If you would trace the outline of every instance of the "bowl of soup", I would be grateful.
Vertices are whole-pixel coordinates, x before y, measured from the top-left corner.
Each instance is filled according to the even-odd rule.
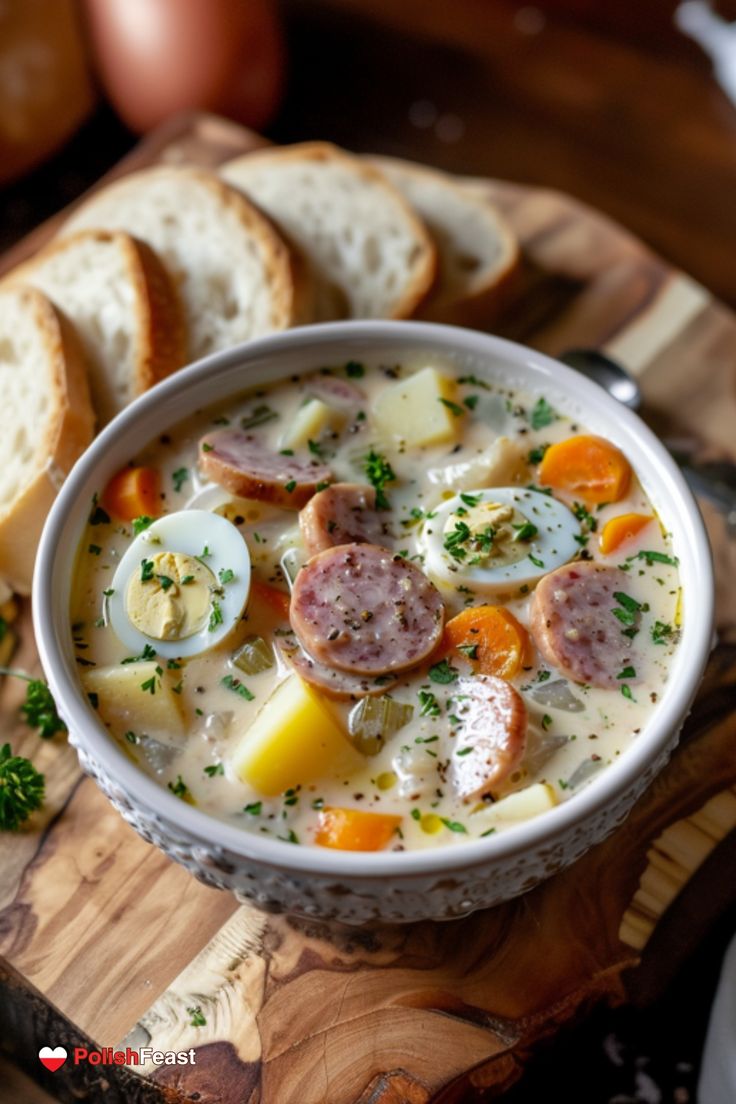
[[[713,587],[709,548],[697,507],[674,461],[642,421],[576,372],[528,348],[472,331],[415,323],[350,322],[290,330],[208,358],[170,378],[127,408],[99,436],[64,484],[44,531],[35,575],[34,620],[43,666],[81,763],[131,825],[202,880],[265,908],[358,923],[452,918],[512,898],[573,861],[617,827],[671,754],[701,677],[711,642]]]

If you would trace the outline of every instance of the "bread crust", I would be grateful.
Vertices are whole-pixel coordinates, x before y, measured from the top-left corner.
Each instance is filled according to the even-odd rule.
[[[366,183],[380,187],[400,210],[418,244],[411,275],[402,295],[397,301],[389,317],[396,319],[408,318],[413,314],[432,286],[435,278],[437,261],[435,245],[425,225],[398,189],[393,186],[382,173],[369,163],[328,142],[305,142],[289,146],[260,149],[243,155],[225,163],[220,169],[226,180],[238,187],[237,175],[242,169],[244,177],[251,166],[271,163],[276,165],[291,161],[305,161],[340,164]],[[247,181],[243,179],[242,188],[247,193]]]
[[[271,288],[271,311],[270,326],[273,331],[285,329],[296,322],[300,312],[298,280],[300,270],[294,268],[288,246],[269,219],[236,188],[231,187],[212,172],[192,167],[154,166],[127,175],[98,190],[76,207],[60,231],[60,237],[65,238],[83,228],[96,227],[97,212],[119,197],[126,197],[139,191],[141,202],[145,203],[146,190],[155,179],[170,182],[172,188],[190,182],[211,192],[215,203],[235,219],[254,242],[262,260],[265,277]],[[177,287],[179,277],[162,258],[161,263]],[[103,229],[106,217],[103,213],[99,215]],[[189,356],[197,355],[190,347]],[[125,227],[129,234],[134,227]],[[138,241],[146,237],[137,234]]]
[[[30,594],[36,550],[45,519],[63,479],[92,439],[95,419],[91,402],[84,355],[73,327],[42,293],[31,287],[18,287],[0,292],[18,297],[18,310],[32,311],[34,322],[43,337],[48,359],[50,400],[46,421],[39,428],[32,469],[24,486],[11,502],[0,505],[0,576],[17,594]]]
[[[518,283],[521,269],[521,255],[517,239],[507,222],[494,205],[464,188],[450,176],[438,170],[415,163],[383,156],[372,156],[367,160],[379,171],[388,174],[394,172],[399,180],[402,176],[418,184],[425,182],[444,189],[457,200],[475,210],[477,216],[493,224],[493,229],[502,246],[500,263],[490,271],[483,280],[478,280],[468,295],[458,296],[442,286],[442,246],[437,242],[438,265],[435,283],[415,312],[414,317],[437,322],[474,327],[487,326],[495,320],[511,298]]]

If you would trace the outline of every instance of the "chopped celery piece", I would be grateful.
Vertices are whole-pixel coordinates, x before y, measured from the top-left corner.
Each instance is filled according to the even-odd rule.
[[[531,696],[536,703],[571,713],[575,713],[583,711],[585,707],[583,702],[572,692],[568,683],[562,679],[550,682],[545,682],[535,687],[531,692]]]
[[[274,667],[273,649],[262,637],[252,636],[247,639],[232,659],[233,664],[246,674],[255,675]]]
[[[398,702],[387,695],[377,697],[365,697],[351,711],[349,717],[349,730],[351,741],[358,750],[365,755],[375,755],[380,752],[386,740],[411,721],[414,713],[413,705]]]

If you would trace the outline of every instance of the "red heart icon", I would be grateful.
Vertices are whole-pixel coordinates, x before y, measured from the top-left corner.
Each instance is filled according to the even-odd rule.
[[[53,1049],[47,1046],[45,1046],[40,1049],[38,1056],[40,1061],[45,1067],[51,1071],[56,1071],[64,1064],[67,1058],[67,1052],[63,1047],[59,1046]]]

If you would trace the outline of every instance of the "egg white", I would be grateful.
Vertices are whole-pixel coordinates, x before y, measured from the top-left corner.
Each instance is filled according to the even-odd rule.
[[[113,593],[108,597],[107,614],[112,628],[118,638],[137,655],[148,645],[165,658],[184,658],[199,654],[219,644],[239,620],[247,600],[250,586],[251,566],[247,545],[234,525],[222,516],[207,510],[183,510],[159,518],[133,540],[120,561],[111,584]],[[161,640],[143,633],[131,623],[126,610],[126,596],[130,581],[140,570],[141,560],[159,552],[181,553],[197,558],[213,573],[220,592],[216,595],[223,621],[210,632],[208,622],[196,634],[177,640]],[[219,571],[234,571],[233,581],[220,585]]]
[[[497,503],[511,506],[525,516],[538,530],[537,536],[521,545],[526,554],[516,562],[500,566],[468,565],[454,559],[444,548],[446,522],[459,508],[468,509],[459,495],[444,502],[433,511],[433,516],[425,521],[419,541],[425,556],[424,569],[429,576],[448,584],[469,586],[477,590],[492,592],[508,592],[535,583],[546,574],[569,561],[580,551],[576,538],[582,532],[578,521],[567,507],[549,495],[520,487],[486,488],[465,492],[481,502]],[[542,566],[534,563],[530,556],[541,562]]]

